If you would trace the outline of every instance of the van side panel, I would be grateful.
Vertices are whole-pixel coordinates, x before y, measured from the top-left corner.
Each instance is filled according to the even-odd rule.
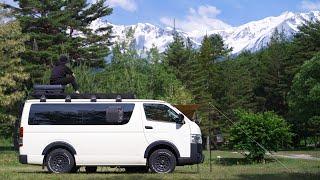
[[[30,104],[26,102],[22,117],[22,125],[24,129],[23,145],[20,149],[20,155],[28,155],[28,164],[42,164],[44,156],[42,154],[43,150],[50,144],[58,141],[68,143],[74,148],[77,153],[75,156],[75,161],[77,165],[146,165],[146,160],[144,157],[144,152],[148,145],[144,135],[143,126],[141,118],[141,108],[139,107],[139,103],[136,103],[130,120],[127,124],[121,125],[28,125],[28,117],[30,108]],[[64,102],[60,102],[61,104],[65,104]]]

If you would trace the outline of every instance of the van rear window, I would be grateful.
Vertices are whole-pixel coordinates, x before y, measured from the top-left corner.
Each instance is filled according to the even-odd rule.
[[[128,123],[131,117],[134,108],[134,104],[32,104],[30,110],[28,124],[31,125],[122,125]]]

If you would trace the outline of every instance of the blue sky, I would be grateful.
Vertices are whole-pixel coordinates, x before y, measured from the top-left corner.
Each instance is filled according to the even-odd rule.
[[[106,19],[115,24],[134,24],[140,22],[146,22],[162,26],[168,26],[173,24],[173,18],[176,18],[177,26],[186,30],[190,30],[196,26],[201,26],[211,28],[212,24],[217,25],[224,25],[237,26],[254,20],[258,20],[268,16],[277,16],[286,11],[299,12],[303,12],[313,10],[320,10],[320,0],[107,0],[107,3],[114,8],[113,14]],[[0,0],[1,1],[9,2],[12,0]],[[96,0],[88,0],[92,2]]]
[[[121,7],[120,3],[114,6],[114,14],[107,19],[117,24],[133,24],[139,22],[148,22],[156,24],[162,24],[160,20],[161,18],[166,17],[175,18],[181,20],[185,19],[188,16],[190,8],[196,9],[201,6],[208,6],[216,7],[220,12],[213,17],[233,26],[237,26],[253,20],[258,20],[268,16],[276,16],[285,11],[302,12],[312,10],[320,9],[320,0],[113,0],[118,2],[122,1],[131,4],[135,4],[135,9],[129,9],[124,7],[126,6]]]

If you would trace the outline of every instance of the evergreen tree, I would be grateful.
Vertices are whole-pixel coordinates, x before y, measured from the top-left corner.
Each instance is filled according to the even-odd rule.
[[[103,18],[112,13],[112,9],[104,5],[106,0],[99,0],[91,5],[85,0],[72,0],[68,1],[62,0],[49,1],[27,0],[17,0],[20,9],[16,16],[17,19],[21,22],[22,32],[29,35],[30,39],[26,44],[26,50],[22,55],[23,60],[33,63],[48,65],[57,60],[60,54],[68,54],[71,59],[77,62],[86,61],[94,65],[100,65],[104,62],[104,58],[108,55],[108,47],[110,44],[110,39],[111,27],[98,27],[94,30],[89,27],[92,23],[94,21],[100,18]]]
[[[294,78],[292,88],[290,91],[288,101],[289,99],[289,104],[291,117],[291,121],[293,125],[296,136],[295,140],[297,144],[299,144],[299,140],[304,138],[305,142],[307,137],[313,137],[314,139],[315,145],[320,144],[319,138],[320,128],[320,113],[319,109],[320,103],[320,56],[318,55],[313,58],[312,60],[306,61]]]
[[[212,45],[208,37],[206,36],[205,36],[202,42],[200,50],[198,54],[197,59],[194,63],[195,63],[192,80],[193,81],[192,88],[193,93],[195,96],[197,102],[202,105],[207,104],[212,100],[211,92],[212,88],[212,81],[214,74],[215,70],[215,66],[214,64],[215,60],[212,56]]]
[[[232,48],[228,48],[224,42],[222,36],[218,34],[213,34],[209,36],[209,40],[210,40],[212,46],[211,55],[214,59],[224,58],[225,57],[232,51]]]
[[[196,103],[200,105],[200,116],[205,120],[207,120],[208,115],[209,112],[213,110],[210,104],[218,106],[217,96],[216,91],[219,86],[219,74],[217,64],[218,60],[226,57],[229,51],[227,47],[223,45],[223,38],[215,38],[220,35],[213,35],[209,37],[205,35],[198,53],[189,61],[188,66],[191,70],[189,73],[189,77],[184,78],[189,79],[187,82],[194,96]],[[203,122],[203,129],[206,134],[208,131],[209,126],[208,121]],[[212,126],[216,126],[216,124]]]
[[[24,52],[25,48],[24,43],[28,38],[21,33],[21,28],[18,21],[10,21],[0,25],[0,135],[8,137],[13,132],[13,128],[14,120],[19,116],[21,104],[26,95],[25,86],[29,78],[29,74],[25,72],[24,66],[23,66],[19,57],[20,53]],[[0,9],[0,21],[4,23],[3,19],[6,18],[7,11]]]
[[[261,56],[257,58],[259,58],[262,64],[259,68],[260,70],[258,85],[255,90],[257,98],[260,98],[260,111],[274,111],[281,115],[286,115],[288,110],[287,104],[285,100],[288,92],[290,88],[290,81],[287,74],[286,69],[289,65],[289,60],[288,51],[289,53],[288,43],[285,36],[283,32],[280,32],[276,29],[271,38],[271,40],[267,48],[261,51]]]
[[[166,60],[170,66],[174,69],[176,76],[181,80],[184,73],[184,71],[185,65],[188,59],[187,58],[186,49],[185,45],[184,40],[176,31],[173,35],[173,42],[169,44],[165,52],[165,56]]]
[[[217,102],[213,102],[215,98],[215,91],[218,86],[218,76],[219,76],[217,67],[216,62],[220,59],[226,57],[231,50],[225,46],[222,37],[219,35],[212,35],[210,36],[205,36],[203,40],[197,57],[195,61],[194,60],[195,65],[193,67],[194,71],[191,74],[194,76],[191,78],[193,82],[192,87],[193,92],[196,98],[196,101],[202,104],[206,104],[212,101],[214,105]]]
[[[292,42],[293,48],[293,54],[292,54],[294,59],[298,65],[296,66],[300,66],[302,65],[304,61],[306,61],[310,59],[317,54],[320,50],[320,44],[319,40],[320,36],[320,21],[316,20],[318,21],[312,22],[314,21],[309,21],[303,24],[302,26],[298,27],[299,31],[299,32],[294,35],[293,44]]]
[[[186,43],[186,50],[185,52],[186,56],[186,60],[185,67],[184,67],[181,81],[187,86],[185,87],[192,87],[193,81],[193,77],[194,77],[193,73],[195,73],[195,68],[196,70],[198,63],[197,65],[197,60],[198,54],[196,49],[194,48],[192,43],[189,37],[188,36]]]
[[[294,76],[299,70],[299,69],[303,64],[305,61],[309,60],[317,54],[320,50],[320,44],[319,40],[320,36],[320,21],[307,21],[309,22],[305,22],[302,26],[298,27],[299,31],[295,34],[293,39],[291,43],[289,45],[289,52],[287,53],[289,57],[288,61],[288,65],[285,69],[288,75],[288,80],[291,81],[293,80]]]
[[[220,106],[220,108],[227,112],[231,114],[232,110],[241,108],[249,110],[256,111],[257,107],[254,91],[255,83],[254,79],[251,75],[247,65],[246,58],[249,56],[245,56],[241,55],[243,56],[237,58],[236,60],[232,59],[228,59],[224,61],[218,63],[218,85],[215,89],[215,98]]]

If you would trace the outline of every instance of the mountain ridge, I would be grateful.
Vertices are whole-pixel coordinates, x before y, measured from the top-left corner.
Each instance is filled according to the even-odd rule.
[[[320,11],[312,11],[304,13],[295,13],[287,11],[280,15],[267,17],[260,20],[252,21],[236,27],[231,27],[226,29],[216,30],[211,30],[207,31],[207,35],[216,34],[220,34],[223,38],[227,46],[233,48],[232,54],[238,54],[245,50],[253,52],[257,51],[266,46],[270,41],[273,32],[277,29],[285,34],[289,38],[299,31],[297,28],[307,21],[320,21]],[[162,27],[148,23],[139,23],[132,25],[117,25],[104,22],[99,20],[90,25],[94,29],[102,26],[109,25],[113,25],[113,34],[115,37],[113,41],[121,42],[127,38],[125,36],[131,27],[135,30],[133,35],[136,47],[139,52],[144,52],[155,46],[162,52],[164,51],[169,43],[173,41],[173,28],[169,27]],[[177,31],[185,40],[188,36],[194,45],[198,49],[205,34],[199,32],[202,31],[185,32],[177,28]]]

